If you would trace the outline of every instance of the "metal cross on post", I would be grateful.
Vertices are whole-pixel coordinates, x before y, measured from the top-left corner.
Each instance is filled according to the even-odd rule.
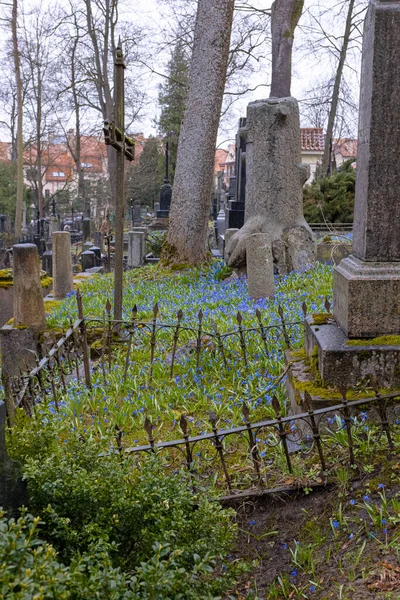
[[[124,166],[125,158],[131,161],[134,160],[135,141],[125,134],[124,127],[124,72],[125,66],[121,40],[119,40],[115,55],[114,88],[114,121],[108,120],[104,121],[104,132],[106,145],[110,145],[117,150],[116,163],[116,171],[115,175],[116,179],[115,232],[115,257],[114,280],[114,320],[122,320],[123,252],[123,239],[125,204],[124,177]]]

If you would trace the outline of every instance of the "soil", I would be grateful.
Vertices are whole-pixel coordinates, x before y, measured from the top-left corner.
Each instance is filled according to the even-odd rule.
[[[353,567],[346,553],[349,549],[348,532],[343,540],[334,539],[330,520],[338,506],[338,489],[332,487],[313,491],[307,495],[303,492],[268,495],[254,500],[249,499],[236,506],[239,537],[232,559],[241,558],[254,563],[251,573],[247,573],[240,588],[235,591],[234,598],[243,599],[249,597],[269,600],[270,596],[267,589],[281,573],[287,573],[291,582],[301,589],[303,595],[293,592],[286,596],[282,594],[279,598],[313,598],[319,600],[326,600],[331,598],[347,600],[400,599],[400,571],[397,559],[397,551],[383,548],[383,544],[376,542],[367,544],[353,582],[346,575],[346,566]],[[298,568],[296,574],[289,547],[294,548],[297,539],[302,545],[316,540],[313,531],[319,530],[326,538],[314,552],[313,557],[318,566],[316,572],[319,588],[314,590],[311,575],[303,573]],[[366,531],[357,540],[356,549],[360,548],[364,538],[369,538]],[[391,487],[391,496],[400,494],[400,486]],[[325,559],[329,545],[333,549],[329,560]],[[357,481],[352,489],[361,488],[361,484]],[[341,560],[343,567],[341,574],[339,567]],[[339,586],[343,587],[341,595]],[[249,594],[250,589],[254,595]]]

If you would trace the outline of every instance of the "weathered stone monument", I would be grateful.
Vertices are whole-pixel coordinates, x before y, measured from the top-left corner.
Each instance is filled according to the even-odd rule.
[[[71,257],[71,237],[69,232],[59,232],[53,232],[52,237],[53,265],[53,296],[57,299],[61,299],[73,290],[72,258]]]
[[[41,331],[45,329],[46,321],[40,271],[40,261],[37,248],[35,244],[18,244],[13,246],[14,280],[14,324],[17,326],[24,326],[30,328],[35,331]]]
[[[144,255],[145,233],[142,231],[130,231],[128,234],[128,255],[127,264],[129,268],[133,268],[142,266],[144,261]]]
[[[400,105],[398,92],[400,88],[400,1],[370,0],[364,31],[361,84],[359,134],[354,225],[353,254],[341,261],[334,272],[334,298],[333,317],[322,319],[319,315],[308,318],[306,324],[306,353],[317,358],[318,377],[328,386],[354,385],[361,382],[367,384],[372,375],[379,387],[400,388],[400,203],[399,199],[400,175],[397,158],[400,152]]]
[[[274,296],[274,270],[271,239],[268,234],[258,233],[248,236],[246,239],[247,274],[248,284],[248,292],[250,297],[254,299],[271,298]]]
[[[34,367],[37,355],[37,351],[40,337],[46,326],[46,320],[40,271],[40,263],[37,246],[33,244],[18,244],[13,247],[14,262],[13,287],[14,325],[4,325],[0,331],[3,383],[7,377],[20,376],[20,372]]]
[[[228,265],[238,268],[246,264],[246,237],[255,233],[267,233],[271,238],[274,260],[281,274],[293,269],[304,268],[314,263],[314,243],[311,231],[303,216],[303,206],[302,189],[307,177],[307,167],[301,163],[299,110],[297,101],[291,97],[285,98],[271,98],[250,103],[247,108],[246,126],[242,132],[246,139],[246,181],[245,224],[231,240],[227,247]]]

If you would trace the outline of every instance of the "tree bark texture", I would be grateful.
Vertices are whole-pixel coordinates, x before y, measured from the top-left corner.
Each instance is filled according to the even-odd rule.
[[[346,56],[351,34],[353,15],[355,0],[349,0],[349,4],[348,9],[342,47],[340,51],[339,60],[334,83],[331,102],[325,139],[324,153],[322,161],[322,166],[321,170],[323,174],[328,174],[330,171],[331,149],[333,133],[337,110],[341,83]]]
[[[12,17],[12,29],[13,51],[15,74],[17,94],[17,171],[17,193],[15,215],[15,234],[17,238],[21,235],[23,194],[24,185],[23,162],[23,96],[19,49],[18,42],[17,26],[18,10],[17,0],[13,0]]]
[[[301,16],[304,3],[304,0],[275,0],[272,6],[271,23],[272,53],[272,71],[270,97],[282,98],[291,96],[291,78],[292,56],[292,49],[295,29]]]
[[[210,258],[207,246],[208,223],[214,172],[214,155],[227,69],[234,3],[233,0],[199,0],[195,26],[193,51],[190,68],[188,97],[182,126],[180,131],[177,160],[167,238],[163,248],[162,259],[165,263],[198,265]]]

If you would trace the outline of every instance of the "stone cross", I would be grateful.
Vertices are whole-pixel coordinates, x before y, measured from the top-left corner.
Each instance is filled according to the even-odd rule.
[[[115,230],[115,259],[114,282],[114,319],[118,320],[122,319],[122,308],[123,264],[124,242],[123,237],[125,206],[124,175],[124,168],[125,158],[131,161],[134,160],[134,154],[135,142],[125,134],[124,127],[124,72],[125,66],[121,40],[119,40],[115,56],[114,97],[114,101],[115,121],[107,120],[104,123],[104,127],[105,143],[115,148],[117,152],[116,185]]]
[[[349,338],[367,338],[400,333],[400,171],[398,162],[400,154],[400,0],[370,0],[364,31],[361,85],[354,228],[353,255],[343,260],[335,270],[334,283],[334,314],[336,321]]]

